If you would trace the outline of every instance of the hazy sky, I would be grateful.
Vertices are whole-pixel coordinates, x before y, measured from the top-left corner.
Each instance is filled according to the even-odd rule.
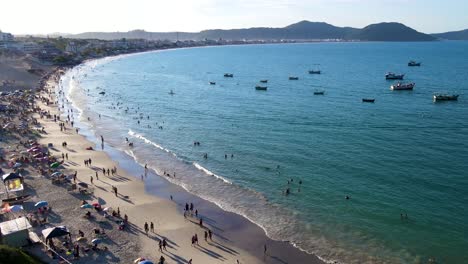
[[[459,30],[468,28],[468,0],[166,0],[7,0],[0,0],[0,30],[17,34],[30,34],[59,32],[66,33],[77,33],[89,31],[126,31],[136,29],[143,29],[149,31],[197,31],[205,29],[219,28],[223,29],[260,26],[275,27],[282,27],[301,20],[322,21],[338,26],[363,27],[371,23],[397,21],[405,24],[419,31],[430,33]]]

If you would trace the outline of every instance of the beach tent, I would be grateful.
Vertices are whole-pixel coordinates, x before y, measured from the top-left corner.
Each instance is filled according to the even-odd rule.
[[[23,177],[19,174],[12,172],[10,173],[4,174],[2,177],[4,185],[6,186],[7,191],[12,192],[21,191],[24,189],[23,184]]]
[[[0,228],[2,235],[2,243],[15,247],[19,247],[24,246],[28,244],[29,233],[28,229],[32,227],[26,217],[21,217],[13,220],[7,221],[0,223]]]
[[[64,226],[56,226],[58,227],[53,227],[42,230],[42,233],[45,239],[48,240],[57,237],[65,236],[66,235],[70,235],[70,233],[68,229]]]

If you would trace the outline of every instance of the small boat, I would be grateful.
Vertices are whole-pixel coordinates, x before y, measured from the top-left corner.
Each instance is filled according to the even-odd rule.
[[[374,103],[375,101],[375,99],[365,98],[364,99],[363,97],[362,102]]]
[[[314,93],[312,94],[317,95],[324,95],[324,91],[314,91]]]
[[[458,100],[459,95],[440,94],[434,94],[433,96],[433,100],[434,102],[439,101],[453,101]]]
[[[229,73],[225,73],[224,76],[225,77],[231,78],[235,75]]]
[[[421,66],[421,62],[411,61],[409,63],[408,61],[408,66]]]
[[[101,95],[105,95],[105,92],[103,91],[98,93]]]
[[[267,86],[262,86],[259,85],[255,86],[255,89],[258,90],[266,91],[267,90]]]
[[[397,74],[390,72],[386,74],[385,77],[388,80],[403,80],[404,76],[404,74]]]
[[[391,85],[390,88],[392,90],[413,90],[413,89],[415,85],[415,83],[413,83],[403,84],[399,82],[395,85]]]
[[[210,85],[216,85],[216,82],[209,82]]]
[[[172,90],[167,94],[174,95],[175,94],[173,90]]]
[[[260,80],[260,83],[267,83],[269,81],[265,79],[266,80]]]
[[[321,71],[319,70],[309,70],[309,72],[308,70],[309,74],[321,74]]]
[[[298,77],[291,76],[290,75],[289,80],[297,80],[300,78]]]

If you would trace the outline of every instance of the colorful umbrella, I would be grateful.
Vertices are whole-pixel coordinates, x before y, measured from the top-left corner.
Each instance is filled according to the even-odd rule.
[[[100,207],[101,205],[97,202],[96,202],[92,204],[94,207]]]
[[[148,260],[144,260],[142,261],[141,261],[137,264],[152,264],[154,263]]]
[[[97,238],[95,240],[94,238],[91,242],[94,244],[98,244],[102,242],[101,239]]]
[[[36,207],[43,207],[48,206],[48,202],[46,201],[40,201],[36,203],[35,206]]]
[[[83,209],[87,209],[92,208],[94,207],[90,204],[85,204],[80,207]]]
[[[51,174],[51,177],[57,177],[61,175],[63,173],[59,172],[55,172]]]
[[[55,162],[51,164],[50,167],[52,168],[56,168],[61,165],[60,164],[59,162]]]
[[[10,206],[9,209],[10,212],[18,212],[24,210],[23,206],[21,205],[12,205],[14,206]]]

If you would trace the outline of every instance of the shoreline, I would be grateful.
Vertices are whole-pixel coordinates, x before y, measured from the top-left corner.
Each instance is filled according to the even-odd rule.
[[[183,201],[196,201],[197,207],[203,212],[212,217],[215,222],[220,222],[224,219],[221,230],[231,237],[236,237],[235,241],[228,241],[235,246],[245,250],[254,256],[259,259],[263,259],[263,246],[266,242],[268,248],[268,252],[275,252],[276,256],[269,256],[274,263],[326,263],[317,256],[298,248],[288,241],[277,241],[268,237],[265,230],[260,226],[244,216],[233,212],[226,211],[214,203],[197,196],[191,193],[175,183],[171,183],[165,178],[152,171],[148,176],[148,181],[144,185],[145,191],[151,195],[165,200],[170,203],[170,195],[184,198],[177,201],[179,205],[177,209],[179,214],[183,216]],[[143,166],[126,153],[111,146],[104,149],[104,151],[109,158],[114,161],[131,176],[135,179],[144,170]],[[96,134],[99,132],[92,129],[90,124],[85,122],[77,121],[81,126],[80,133],[84,138],[84,140],[92,142],[97,150],[99,147],[99,141]],[[126,54],[88,60],[80,64],[66,69],[68,71],[87,62],[107,59],[112,58],[118,59],[121,57],[179,49],[179,48],[170,49],[157,50]],[[192,48],[204,48],[202,47],[189,47]],[[269,262],[266,258],[263,262]],[[76,104],[72,106],[76,109]],[[155,193],[154,189],[158,189]]]

